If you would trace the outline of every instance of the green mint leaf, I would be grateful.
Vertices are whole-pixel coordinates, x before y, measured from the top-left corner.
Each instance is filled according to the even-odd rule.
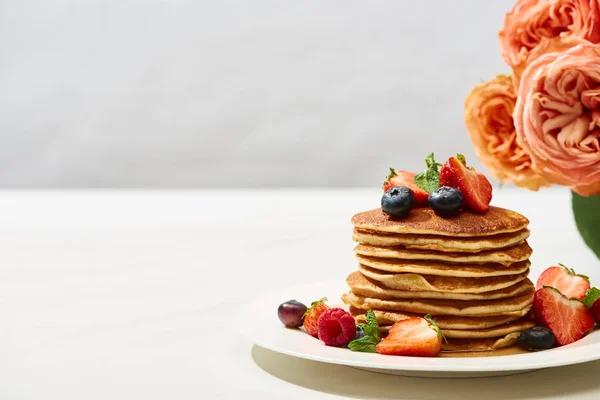
[[[591,287],[586,293],[584,298],[582,301],[588,308],[592,306],[598,299],[600,296],[600,291],[599,289],[595,287]]]
[[[348,348],[353,351],[364,352],[376,353],[376,346],[378,342],[373,338],[369,336],[365,336],[363,337],[352,341],[348,344]]]
[[[376,317],[373,311],[371,310],[367,310],[366,315],[366,321],[368,325],[368,329],[364,331],[366,335],[368,330],[368,335],[374,337],[378,343],[380,340],[380,329],[376,319]]]
[[[572,209],[577,228],[584,242],[590,250],[592,250],[599,259],[600,257],[600,195],[586,196],[582,196],[572,191]]]
[[[414,182],[422,189],[428,193],[430,193],[436,190],[440,187],[439,170],[442,164],[436,163],[434,157],[434,153],[430,153],[425,159],[426,167],[425,171],[422,172],[415,175]]]

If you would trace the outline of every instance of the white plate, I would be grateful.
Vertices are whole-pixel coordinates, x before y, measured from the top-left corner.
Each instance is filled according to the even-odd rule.
[[[283,326],[277,316],[277,307],[284,301],[295,299],[307,305],[322,297],[327,297],[329,306],[341,306],[345,308],[340,300],[341,295],[348,290],[342,278],[341,282],[327,281],[281,289],[260,297],[242,307],[236,321],[241,330],[241,334],[257,345],[280,353],[315,361],[344,365],[361,369],[383,373],[408,376],[460,378],[510,375],[535,370],[580,363],[600,359],[600,332],[596,330],[576,343],[558,348],[538,352],[488,357],[446,358],[438,357],[434,358],[390,356],[368,353],[354,352],[346,348],[329,347],[298,329],[288,329]]]

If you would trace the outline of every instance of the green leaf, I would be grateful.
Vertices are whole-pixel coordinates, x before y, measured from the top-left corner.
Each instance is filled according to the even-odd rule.
[[[367,310],[366,315],[366,319],[367,325],[363,327],[365,334],[374,338],[378,343],[380,340],[380,329],[375,316],[374,312],[371,310]]]
[[[600,258],[600,195],[587,196],[582,196],[572,191],[572,208],[576,225],[582,238],[587,246]]]
[[[588,308],[592,306],[597,300],[600,296],[600,291],[597,287],[592,287],[586,292],[585,296],[582,301]]]
[[[367,310],[366,315],[366,321],[369,326],[376,327],[378,328],[378,325],[375,314],[374,313],[372,310]]]
[[[439,169],[441,166],[441,164],[437,163],[434,158],[434,153],[430,153],[425,159],[426,167],[425,171],[415,175],[414,182],[422,189],[428,193],[430,193],[434,191],[440,187]]]
[[[376,346],[378,342],[372,337],[368,336],[364,336],[364,337],[354,340],[348,344],[348,348],[353,351],[363,352],[367,352],[376,353]]]
[[[466,160],[465,156],[461,154],[457,154],[456,158],[457,158],[458,161],[462,163],[462,164],[466,166]]]

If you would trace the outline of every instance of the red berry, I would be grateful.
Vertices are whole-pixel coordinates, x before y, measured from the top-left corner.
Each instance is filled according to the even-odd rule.
[[[590,310],[594,319],[597,323],[600,323],[600,301],[597,301],[591,306]]]
[[[570,270],[562,265],[560,266],[554,266],[546,269],[539,277],[536,284],[536,289],[540,289],[545,286],[550,286],[555,288],[561,292],[565,296],[569,298],[576,298],[580,300],[584,298],[587,291],[590,287],[589,279],[585,276],[576,274],[574,270]]]
[[[321,314],[318,321],[318,338],[328,346],[342,347],[350,343],[356,337],[356,324],[354,318],[346,311],[340,308],[330,308]]]
[[[376,349],[379,354],[408,356],[435,357],[441,352],[442,336],[438,328],[425,318],[417,317],[413,317],[396,322],[390,329],[387,336],[382,341],[377,344]]]
[[[563,345],[569,344],[579,340],[589,332],[594,326],[594,319],[591,312],[580,300],[567,298],[554,288],[549,287],[545,287],[535,292],[533,303],[533,310],[536,318],[541,324],[550,329],[555,336],[558,344]]]
[[[391,169],[390,173],[383,185],[383,191],[387,192],[390,188],[400,186],[405,186],[411,189],[414,194],[414,206],[427,206],[429,194],[414,182],[415,173],[402,170],[397,170]]]
[[[481,212],[487,211],[492,198],[492,187],[489,181],[485,176],[471,167],[467,167],[464,157],[460,155],[456,157],[450,157],[442,166],[440,170],[440,186],[449,186],[460,190],[463,195],[463,202],[464,206],[473,210]]]
[[[331,308],[325,304],[326,298],[321,299],[321,300],[313,302],[309,308],[306,312],[304,316],[303,328],[308,334],[314,337],[318,337],[318,320],[322,313]]]

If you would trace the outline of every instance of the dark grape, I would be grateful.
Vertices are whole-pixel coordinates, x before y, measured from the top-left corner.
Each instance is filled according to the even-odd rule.
[[[305,312],[307,311],[307,307],[303,304],[295,300],[289,300],[279,305],[278,310],[278,316],[280,320],[286,327],[293,328],[297,328],[303,325],[304,317]]]

